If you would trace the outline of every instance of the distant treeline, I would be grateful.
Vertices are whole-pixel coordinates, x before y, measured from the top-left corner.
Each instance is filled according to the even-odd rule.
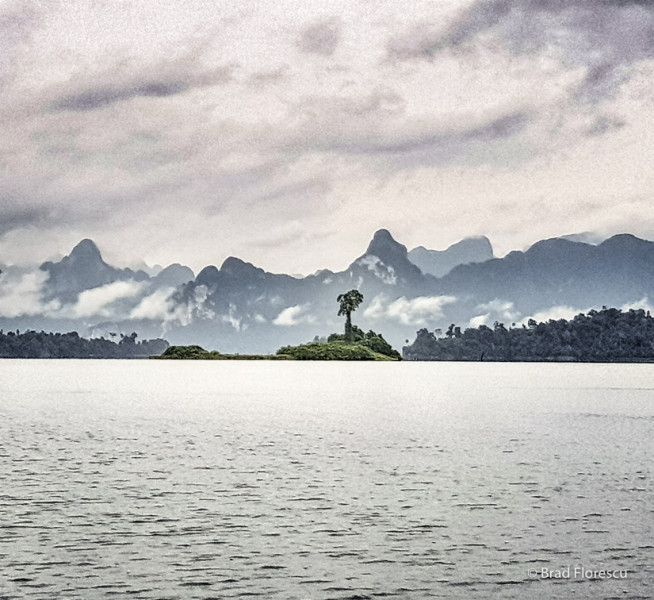
[[[531,318],[526,325],[507,327],[497,321],[492,328],[484,325],[463,330],[453,324],[442,337],[425,329],[418,330],[415,342],[403,348],[404,360],[501,361],[567,361],[590,362],[629,362],[654,361],[654,319],[645,310],[631,310],[624,312],[618,309],[605,307],[600,311],[591,310],[586,314],[581,313],[569,321],[564,319],[538,323]]]
[[[6,333],[0,329],[0,358],[142,358],[163,353],[168,348],[168,342],[162,339],[155,339],[136,342],[137,333],[122,335],[117,343],[103,338],[86,339],[79,336],[78,332],[60,333],[51,333],[31,331],[19,332],[10,331]]]

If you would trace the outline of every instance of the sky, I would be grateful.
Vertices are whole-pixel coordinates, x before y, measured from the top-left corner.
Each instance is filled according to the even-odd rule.
[[[642,0],[245,0],[237,2],[198,0],[0,0],[0,264],[36,263],[66,255],[81,238],[93,238],[108,262],[117,265],[183,263],[196,270],[234,255],[270,271],[307,274],[322,268],[341,270],[364,251],[375,230],[385,228],[410,249],[419,245],[439,250],[469,235],[487,235],[499,256],[545,238],[588,231],[599,237],[625,232],[654,240],[654,211],[650,211],[654,182],[654,3]]]

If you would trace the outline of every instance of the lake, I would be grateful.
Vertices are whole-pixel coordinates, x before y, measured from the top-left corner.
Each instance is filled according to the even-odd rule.
[[[366,363],[23,360],[0,360],[0,599],[107,598],[199,599],[260,597],[277,599],[476,598],[651,598],[654,581],[654,497],[652,463],[654,447],[654,365],[435,363]]]

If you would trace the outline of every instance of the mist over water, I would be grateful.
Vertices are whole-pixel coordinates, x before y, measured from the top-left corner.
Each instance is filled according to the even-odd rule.
[[[654,448],[654,373],[650,365],[431,363],[327,363],[4,360],[0,363],[0,598],[243,598],[314,599],[411,598],[648,598],[654,581],[654,500],[651,459]]]

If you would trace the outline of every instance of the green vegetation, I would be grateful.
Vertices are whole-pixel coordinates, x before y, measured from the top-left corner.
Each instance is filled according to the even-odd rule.
[[[484,325],[463,331],[452,324],[444,337],[439,337],[425,329],[418,330],[416,339],[411,345],[403,348],[403,356],[406,360],[509,361],[639,362],[654,362],[654,319],[645,310],[631,310],[624,312],[618,309],[605,307],[600,311],[591,310],[586,314],[580,313],[571,320],[550,320],[546,323],[538,323],[531,318],[526,325],[507,327],[497,321],[492,329]]]
[[[391,345],[384,339],[382,335],[370,330],[365,334],[358,326],[354,325],[351,329],[351,343],[358,344],[368,348],[374,352],[385,355],[394,359],[401,359],[400,353],[393,349]],[[332,334],[327,338],[327,342],[347,342],[344,335],[338,334]]]
[[[192,345],[188,346],[171,346],[161,355],[152,358],[165,359],[184,359],[188,360],[193,359],[208,359],[213,358],[213,355],[222,356],[215,352],[208,352],[201,347],[196,345]]]
[[[81,338],[77,332],[55,333],[38,332],[29,330],[22,333],[18,330],[6,332],[0,329],[0,358],[146,358],[154,354],[159,354],[165,351],[169,343],[162,339],[136,341],[137,336],[135,332],[129,335],[121,334],[118,343],[108,340],[103,337],[91,339]]]
[[[277,354],[283,356],[288,356],[296,360],[348,360],[352,361],[373,360],[393,360],[385,355],[374,352],[368,348],[359,344],[338,341],[329,343],[313,342],[297,346],[287,346],[279,349]]]
[[[277,354],[291,357],[298,360],[401,360],[400,354],[391,347],[381,334],[370,331],[364,334],[362,330],[355,325],[351,327],[350,334],[353,341],[347,341],[345,334],[332,334],[325,340],[321,341],[317,339],[310,343],[297,346],[287,346],[279,349]]]
[[[215,351],[208,351],[197,345],[189,346],[170,346],[161,356],[153,356],[150,358],[159,359],[196,360],[282,360],[291,358],[286,356],[251,354],[225,354]]]

